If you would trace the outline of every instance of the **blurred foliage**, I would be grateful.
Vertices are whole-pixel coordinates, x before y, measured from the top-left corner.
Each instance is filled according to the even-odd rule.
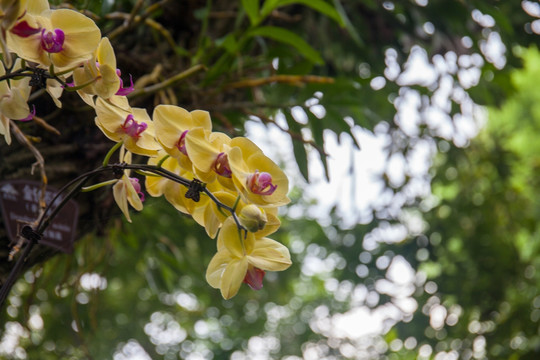
[[[539,150],[536,139],[540,128],[539,96],[536,90],[536,80],[540,74],[540,52],[535,48],[521,50],[526,69],[513,72],[511,79],[516,92],[498,109],[491,107],[487,126],[466,150],[439,144],[445,151],[440,152],[433,173],[432,186],[435,205],[423,214],[426,230],[403,247],[409,249],[407,260],[427,276],[424,291],[419,298],[419,310],[411,323],[396,326],[400,338],[413,336],[422,344],[429,344],[434,352],[451,351],[463,358],[536,359],[540,350],[539,323],[540,318],[539,275],[540,257],[538,179]],[[436,311],[442,311],[444,316],[436,315]]]
[[[206,267],[216,246],[194,223],[158,199],[151,200],[129,225],[116,220],[105,236],[90,233],[79,240],[74,255],[60,255],[29,272],[18,282],[0,319],[5,358],[54,359],[130,359],[139,347],[152,358],[245,358],[264,357],[430,359],[485,358],[534,359],[539,348],[538,323],[540,319],[537,175],[538,93],[535,86],[540,60],[536,50],[522,50],[539,39],[532,31],[533,13],[524,11],[531,2],[503,1],[290,1],[286,0],[200,1],[79,1],[67,4],[86,11],[112,39],[122,68],[136,77],[150,79],[146,86],[156,85],[193,66],[202,65],[206,69],[168,88],[139,94],[132,100],[138,107],[167,102],[211,111],[215,128],[232,134],[243,133],[247,119],[278,127],[292,138],[295,160],[303,177],[309,179],[308,153],[316,150],[326,167],[325,131],[352,136],[354,127],[388,134],[388,158],[399,153],[407,162],[418,143],[427,143],[439,150],[427,183],[431,182],[433,196],[421,197],[407,187],[418,180],[406,166],[404,182],[392,181],[390,165],[380,177],[390,198],[380,207],[372,209],[373,221],[343,230],[335,213],[329,213],[326,226],[306,216],[298,217],[293,210],[309,208],[300,189],[293,189],[294,204],[284,216],[281,230],[272,237],[290,247],[295,265],[285,272],[267,275],[264,289],[256,293],[244,287],[232,301],[225,301],[203,280]],[[488,127],[470,145],[455,122],[460,116],[473,117],[467,107],[470,98],[490,107]],[[418,96],[416,129],[406,130],[397,110],[408,93]],[[415,51],[435,69],[432,79],[409,80],[405,77]],[[348,320],[353,333],[346,333],[337,326],[358,309],[365,309],[383,328]],[[445,113],[453,131],[444,133],[431,119],[433,108]],[[506,52],[492,54],[486,45],[499,35]],[[411,230],[406,220],[423,223],[422,229]],[[141,16],[131,24],[124,20],[132,12]],[[387,209],[399,203],[400,212]],[[527,71],[518,72],[525,60]],[[449,98],[440,105],[441,93]]]

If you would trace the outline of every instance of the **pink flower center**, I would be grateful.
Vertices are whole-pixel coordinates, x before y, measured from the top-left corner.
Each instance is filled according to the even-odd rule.
[[[142,202],[146,201],[145,200],[145,196],[141,189],[141,186],[138,178],[134,178],[130,177],[129,179],[135,190]]]
[[[116,94],[117,95],[121,96],[125,96],[129,94],[134,91],[134,85],[131,73],[129,76],[130,78],[130,86],[128,87],[124,87],[123,81],[121,77],[121,70],[117,68],[116,73],[119,78],[120,82],[120,87]]]
[[[213,165],[213,169],[217,174],[222,176],[224,177],[231,178],[232,174],[228,160],[228,155],[222,152],[217,156],[217,157]]]
[[[132,114],[129,114],[126,118],[125,122],[121,126],[122,131],[131,137],[136,139],[140,138],[141,134],[146,130],[148,126],[145,122],[141,122],[140,124],[135,120]]]
[[[256,169],[255,173],[249,176],[246,181],[246,184],[248,188],[252,193],[260,195],[269,195],[273,194],[277,187],[277,185],[272,185],[272,177],[269,173],[265,172],[260,172]]]
[[[260,290],[263,286],[263,280],[265,273],[266,272],[262,270],[251,265],[249,265],[248,268],[247,272],[243,281],[244,283],[248,284],[249,287],[254,290]]]
[[[179,150],[182,153],[187,156],[188,155],[187,152],[185,144],[185,137],[188,132],[188,130],[185,130],[181,135],[179,138],[179,139],[176,144],[176,146]]]
[[[46,29],[42,29],[41,34],[41,45],[42,49],[50,53],[57,53],[63,50],[63,46],[65,38],[64,32],[59,29],[55,29],[53,33],[53,31],[47,31]]]

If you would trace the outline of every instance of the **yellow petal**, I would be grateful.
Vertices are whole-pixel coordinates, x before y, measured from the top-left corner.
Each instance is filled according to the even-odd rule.
[[[8,145],[12,144],[11,143],[11,140],[9,119],[4,116],[0,113],[0,134],[4,135],[5,140]]]
[[[97,116],[96,121],[104,128],[113,133],[123,124],[126,118],[131,112],[126,110],[119,107],[115,106],[108,102],[100,98],[98,98],[95,105],[96,114]]]
[[[212,128],[212,124],[209,112],[201,110],[195,110],[190,113],[193,120],[193,127],[201,127],[206,131],[211,132]]]
[[[130,217],[127,199],[126,190],[124,185],[122,181],[118,181],[113,187],[113,194],[115,201],[124,215],[130,224],[132,221]]]
[[[186,135],[185,140],[187,153],[195,168],[204,173],[211,172],[215,160],[220,152],[220,150],[217,146],[218,144],[210,142],[208,136],[210,134],[201,127],[190,130]]]
[[[26,7],[26,11],[31,14],[38,15],[50,9],[48,0],[30,0],[32,1],[28,1],[28,3]]]
[[[116,70],[117,65],[116,64],[116,59],[115,55],[114,50],[108,38],[104,36],[100,41],[96,53],[96,59],[100,66],[106,65]]]
[[[153,117],[156,127],[157,138],[164,148],[171,156],[178,157],[179,150],[175,148],[180,137],[185,130],[190,130],[193,126],[193,121],[189,112],[181,107],[170,105],[158,105],[154,110]]]
[[[264,208],[268,221],[265,227],[261,230],[256,232],[255,235],[256,238],[261,238],[271,234],[277,231],[280,227],[281,223],[277,215],[277,208]]]
[[[209,284],[214,288],[219,288],[220,286],[221,278],[225,269],[227,265],[231,260],[230,254],[226,252],[217,252],[211,260],[208,266],[206,273],[206,279]]]
[[[9,118],[18,120],[26,118],[29,114],[30,111],[27,103],[25,98],[20,89],[14,87],[11,91],[10,95],[0,100],[0,112],[4,115]]]
[[[120,86],[120,80],[116,73],[116,68],[114,68],[108,64],[100,65],[100,72],[101,78],[96,81],[94,85],[95,90],[97,95],[103,98],[107,99],[115,95],[118,90]]]
[[[255,248],[248,256],[250,264],[263,270],[274,271],[281,271],[287,269],[292,264],[289,251],[286,247],[278,242],[268,238],[263,238],[255,240]]]
[[[41,48],[40,37],[40,33],[26,37],[22,37],[14,34],[10,31],[6,31],[6,37],[8,47],[21,58],[48,66],[50,62],[44,51]],[[18,22],[25,21],[33,28],[42,28],[51,29],[50,19],[46,17],[27,13],[24,17],[19,20]]]
[[[232,217],[228,217],[224,223],[218,237],[228,251],[234,256],[239,258],[244,256],[244,250],[242,245],[242,241],[237,227]]]
[[[93,20],[78,12],[68,9],[58,9],[51,12],[50,16],[51,26],[50,30],[58,28],[62,30],[65,35],[65,39],[62,51],[51,54],[51,58],[54,65],[61,69],[73,66],[83,61],[91,58],[98,45],[101,38],[101,32]]]
[[[233,147],[238,147],[246,157],[251,155],[252,154],[259,153],[263,154],[262,150],[254,143],[250,140],[244,137],[236,137],[231,140],[230,146]]]
[[[221,293],[224,299],[229,299],[236,295],[242,283],[248,268],[248,260],[244,257],[245,258],[232,260],[228,264],[223,272],[220,284]]]
[[[126,194],[127,200],[128,202],[135,210],[140,211],[143,209],[143,205],[141,200],[139,196],[129,178],[126,174],[122,178],[122,182],[124,183]]]

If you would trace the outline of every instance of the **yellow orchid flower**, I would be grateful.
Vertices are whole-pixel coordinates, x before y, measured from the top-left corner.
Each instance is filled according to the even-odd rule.
[[[47,67],[52,64],[60,70],[74,67],[91,58],[101,38],[101,32],[93,20],[76,11],[65,9],[50,10],[47,2],[35,1],[28,4],[26,13],[6,34],[8,47],[20,57]]]
[[[18,80],[12,79],[9,81],[0,81],[0,134],[4,135],[6,141],[8,145],[11,143],[10,127],[9,122],[10,119],[24,121],[31,120],[35,112],[31,113],[27,103],[31,88],[29,85],[30,78],[24,77]],[[20,69],[21,65],[21,60],[18,58],[14,65],[14,70]],[[3,62],[0,66],[0,76],[4,76],[6,74]]]
[[[95,108],[97,114],[95,121],[97,125],[109,139],[118,142],[122,141],[127,150],[136,154],[148,156],[156,156],[160,146],[154,138],[154,125],[147,113],[145,109],[131,108],[124,109],[116,106],[98,97]]]
[[[132,206],[135,210],[140,211],[143,209],[144,194],[142,193],[138,178],[129,177],[130,171],[125,169],[122,177],[113,185],[113,196],[120,209],[125,216],[128,222],[132,222],[130,217],[128,204]],[[126,151],[124,154],[124,147],[121,148],[120,155],[121,162],[131,163],[131,153]]]
[[[18,80],[14,79],[0,81],[0,113],[9,118],[18,120],[26,118],[30,112],[27,102],[31,89],[29,85],[30,77],[24,77]],[[13,69],[15,71],[21,68],[21,62],[18,58]],[[0,76],[4,76],[6,72],[3,64],[0,64]]]
[[[231,140],[228,155],[228,161],[232,174],[232,179],[236,188],[241,194],[246,202],[249,202],[262,207],[275,207],[287,204],[291,200],[287,197],[288,187],[288,178],[278,165],[266,156],[263,153],[258,146],[248,139],[243,137],[238,137]]]
[[[26,0],[5,0],[0,2],[0,53],[4,54],[3,59],[5,64],[9,69],[12,65],[12,59],[7,45],[6,32],[10,30],[14,26],[18,19],[24,12],[26,8]]]
[[[182,167],[188,171],[192,171],[192,164],[186,146],[186,135],[194,129],[198,129],[204,133],[210,133],[212,128],[211,120],[208,112],[200,110],[195,110],[190,112],[180,107],[172,105],[158,105],[153,112],[153,117],[156,128],[157,139],[168,154],[177,159]],[[203,181],[207,182],[205,178]]]
[[[269,238],[256,238],[254,234],[250,233],[243,240],[233,219],[229,217],[225,222],[218,236],[218,251],[210,262],[206,274],[207,281],[212,287],[220,289],[223,297],[229,299],[236,295],[242,283],[246,282],[250,287],[257,290],[261,288],[264,271],[281,271],[287,269],[291,264],[289,251],[285,246]]]
[[[96,95],[104,99],[108,99],[117,94],[120,88],[120,79],[117,73],[116,64],[116,59],[113,48],[108,38],[103,37],[100,42],[96,50],[93,58],[85,62],[83,67],[75,69],[73,73],[73,78],[75,86],[89,84],[78,91],[82,99],[89,105],[93,107],[94,103],[93,96]]]

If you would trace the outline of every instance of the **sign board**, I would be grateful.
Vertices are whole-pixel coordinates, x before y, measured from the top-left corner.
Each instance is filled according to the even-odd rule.
[[[37,181],[17,180],[10,180],[8,181],[0,182],[0,209],[4,222],[7,234],[12,241],[17,241],[18,235],[23,226],[33,223],[37,218],[39,214],[39,201],[41,194],[42,183]],[[75,201],[69,200],[59,212],[54,219],[45,230],[39,244],[49,246],[66,253],[72,253],[78,217],[78,206]],[[51,202],[56,193],[56,190],[47,186],[45,193],[44,199],[47,205]],[[55,205],[58,205],[62,199],[62,195],[55,201]],[[54,206],[47,213],[49,215]]]

